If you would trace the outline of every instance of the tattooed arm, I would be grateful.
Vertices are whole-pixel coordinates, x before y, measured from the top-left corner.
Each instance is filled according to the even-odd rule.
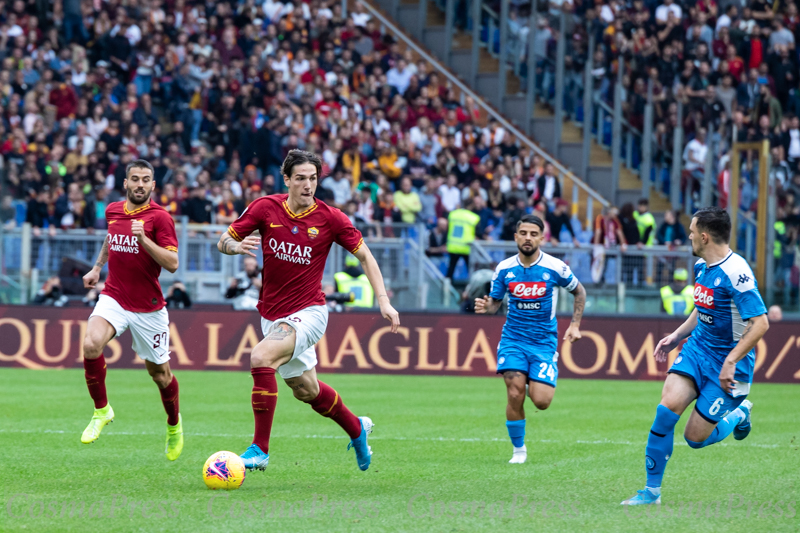
[[[735,377],[735,372],[736,364],[746,356],[757,344],[769,328],[769,323],[766,313],[758,316],[750,318],[747,322],[745,328],[739,341],[726,358],[723,364],[719,378],[721,387],[730,394],[732,386],[736,384]]]
[[[107,237],[104,242],[95,264],[94,268],[102,269],[103,266],[107,263],[108,259],[108,242]]]
[[[217,247],[220,252],[227,255],[235,255],[239,254],[244,255],[257,256],[251,251],[257,249],[261,238],[251,235],[245,238],[241,241],[237,241],[227,232],[222,234],[218,243]]]
[[[570,325],[565,333],[564,340],[574,342],[582,337],[580,330],[580,326],[586,302],[586,293],[585,289],[581,283],[579,283],[571,292],[574,297],[574,307],[572,320]]]
[[[766,313],[749,319],[740,339],[738,343],[726,358],[726,362],[736,363],[742,359],[753,349],[769,328],[769,322]]]
[[[100,278],[100,274],[103,267],[108,262],[108,240],[106,238],[93,268],[83,278],[84,284],[84,288],[89,289],[94,288]]]

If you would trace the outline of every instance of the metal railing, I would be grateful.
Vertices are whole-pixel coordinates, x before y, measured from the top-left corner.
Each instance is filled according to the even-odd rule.
[[[426,61],[460,91],[462,100],[467,96],[473,99],[478,106],[492,118],[498,121],[503,128],[531,150],[533,154],[537,154],[547,162],[552,164],[562,180],[567,178],[573,185],[573,198],[575,207],[583,199],[586,203],[586,220],[587,226],[591,227],[594,221],[594,205],[595,201],[601,207],[609,207],[610,203],[586,183],[569,170],[554,157],[528,138],[526,134],[512,124],[502,115],[485,101],[483,97],[477,94],[425,50],[416,43],[378,10],[365,0],[354,0],[360,4],[382,25],[383,29],[388,31]],[[448,9],[449,16],[447,22],[449,26],[448,34],[452,43],[453,20],[452,9]],[[396,15],[398,2],[393,2],[392,15]],[[452,8],[453,1],[447,2]],[[473,46],[478,44],[473,40]],[[424,24],[424,18],[420,24]]]
[[[628,289],[640,288],[645,289],[657,288],[670,283],[676,268],[685,268],[691,273],[697,258],[693,255],[690,246],[672,247],[658,245],[640,248],[632,246],[623,251],[618,247],[610,248],[594,245],[570,245],[556,246],[548,245],[541,247],[543,251],[562,260],[570,267],[577,278],[584,284],[607,285],[625,284]],[[512,241],[477,241],[473,244],[470,256],[470,271],[501,261],[518,253],[516,243]]]
[[[52,234],[45,232],[35,234],[27,223],[21,228],[5,231],[1,234],[3,254],[0,264],[0,300],[12,303],[28,303],[46,278],[59,275],[63,261],[69,258],[78,269],[91,267],[99,253],[106,236],[106,231],[60,230]],[[393,293],[393,303],[397,308],[439,309],[452,308],[458,304],[458,294],[444,281],[444,277],[424,254],[428,231],[423,224],[383,224],[358,225],[364,236],[365,241],[381,267],[387,289]],[[179,269],[174,273],[163,271],[159,280],[164,289],[177,280],[184,284],[195,301],[208,302],[222,302],[230,280],[242,270],[242,258],[218,253],[217,243],[221,234],[227,230],[227,226],[192,224],[184,217],[175,225],[178,236]],[[338,246],[332,246],[323,274],[323,285],[335,286],[334,273],[345,268],[346,251]]]

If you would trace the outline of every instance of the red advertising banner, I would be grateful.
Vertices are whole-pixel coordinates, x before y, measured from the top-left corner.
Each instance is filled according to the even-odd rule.
[[[326,334],[317,346],[318,372],[492,376],[496,370],[496,351],[505,317],[445,314],[401,313],[402,326],[397,334],[391,334],[387,322],[376,313],[354,313],[331,314]],[[583,339],[572,345],[560,343],[559,376],[567,378],[660,380],[680,350],[673,350],[667,363],[657,364],[651,355],[659,339],[675,329],[681,321],[669,318],[599,317],[585,317],[582,326]],[[0,306],[0,366],[36,369],[82,367],[82,343],[91,309],[13,306]],[[209,310],[170,310],[171,366],[178,369],[244,370],[249,368],[249,353],[261,339],[260,318],[256,312],[241,312],[220,306]],[[757,347],[755,382],[800,383],[800,325],[796,321],[773,324]],[[118,368],[142,368],[144,362],[132,351],[130,332],[110,342],[105,353],[108,366]],[[569,318],[559,320],[562,336]]]

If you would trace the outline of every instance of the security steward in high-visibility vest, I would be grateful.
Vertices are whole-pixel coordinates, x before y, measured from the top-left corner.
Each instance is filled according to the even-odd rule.
[[[446,247],[449,255],[449,263],[446,277],[452,280],[458,261],[463,258],[468,268],[469,266],[469,256],[472,242],[475,240],[476,229],[481,219],[479,215],[472,211],[464,208],[459,208],[450,212],[448,216],[448,230]]]
[[[646,246],[652,246],[655,242],[655,237],[657,232],[656,225],[656,221],[653,215],[649,211],[649,200],[645,198],[641,198],[638,203],[637,209],[633,214],[640,236],[640,241]]]
[[[352,293],[354,297],[353,301],[343,304],[347,307],[355,307],[370,308],[374,307],[374,292],[370,283],[360,266],[360,263],[356,257],[349,253],[345,260],[345,269],[334,274],[334,278],[337,287],[337,291],[343,293]]]
[[[662,301],[662,308],[669,316],[688,316],[694,308],[694,285],[687,285],[688,275],[687,269],[683,268],[677,268],[674,273],[673,278],[673,283],[665,286],[660,289]]]

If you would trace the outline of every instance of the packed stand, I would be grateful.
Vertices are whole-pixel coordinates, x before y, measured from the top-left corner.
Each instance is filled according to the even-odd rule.
[[[726,207],[730,191],[730,152],[733,142],[771,141],[771,174],[775,179],[777,205],[774,250],[778,281],[796,304],[800,285],[799,255],[797,251],[800,214],[800,58],[796,44],[800,36],[800,16],[796,2],[770,2],[766,0],[679,2],[675,0],[599,0],[595,2],[563,0],[554,2],[513,2],[509,34],[526,40],[528,32],[526,21],[531,9],[538,9],[534,48],[537,88],[542,101],[555,105],[554,82],[556,43],[560,29],[560,10],[565,10],[566,56],[564,105],[568,114],[581,120],[585,65],[590,52],[593,60],[591,89],[595,103],[602,101],[612,108],[619,60],[624,61],[622,95],[624,118],[635,130],[643,127],[648,84],[652,84],[655,142],[653,172],[660,168],[661,176],[651,176],[669,192],[669,166],[672,155],[674,129],[680,124],[683,128],[681,199],[696,208],[706,167],[706,155],[711,151],[714,204]],[[753,152],[742,157],[739,209],[757,217],[758,157]],[[610,117],[600,133],[610,145]],[[739,231],[739,248],[744,250],[746,230]],[[594,34],[596,49],[588,51],[589,33]],[[636,166],[640,147],[635,138],[633,159]],[[682,102],[682,115],[678,117],[678,101]]]
[[[125,7],[120,1],[94,2],[64,1],[43,12],[47,3],[7,2],[0,31],[5,56],[0,77],[3,108],[0,141],[4,172],[2,221],[10,227],[29,221],[37,234],[71,228],[105,229],[105,205],[121,198],[125,164],[136,158],[147,158],[155,167],[156,201],[176,217],[187,216],[190,222],[229,224],[258,196],[281,191],[280,165],[289,149],[300,148],[320,153],[326,165],[317,196],[339,207],[373,235],[389,235],[383,222],[425,223],[430,229],[445,224],[448,213],[462,207],[479,215],[478,239],[512,239],[515,222],[525,213],[536,212],[556,228],[547,237],[553,241],[589,240],[573,222],[555,171],[492,120],[487,123],[470,97],[461,101],[430,66],[402,49],[358,6],[344,19],[339,1],[239,3],[162,2],[155,0]]]

